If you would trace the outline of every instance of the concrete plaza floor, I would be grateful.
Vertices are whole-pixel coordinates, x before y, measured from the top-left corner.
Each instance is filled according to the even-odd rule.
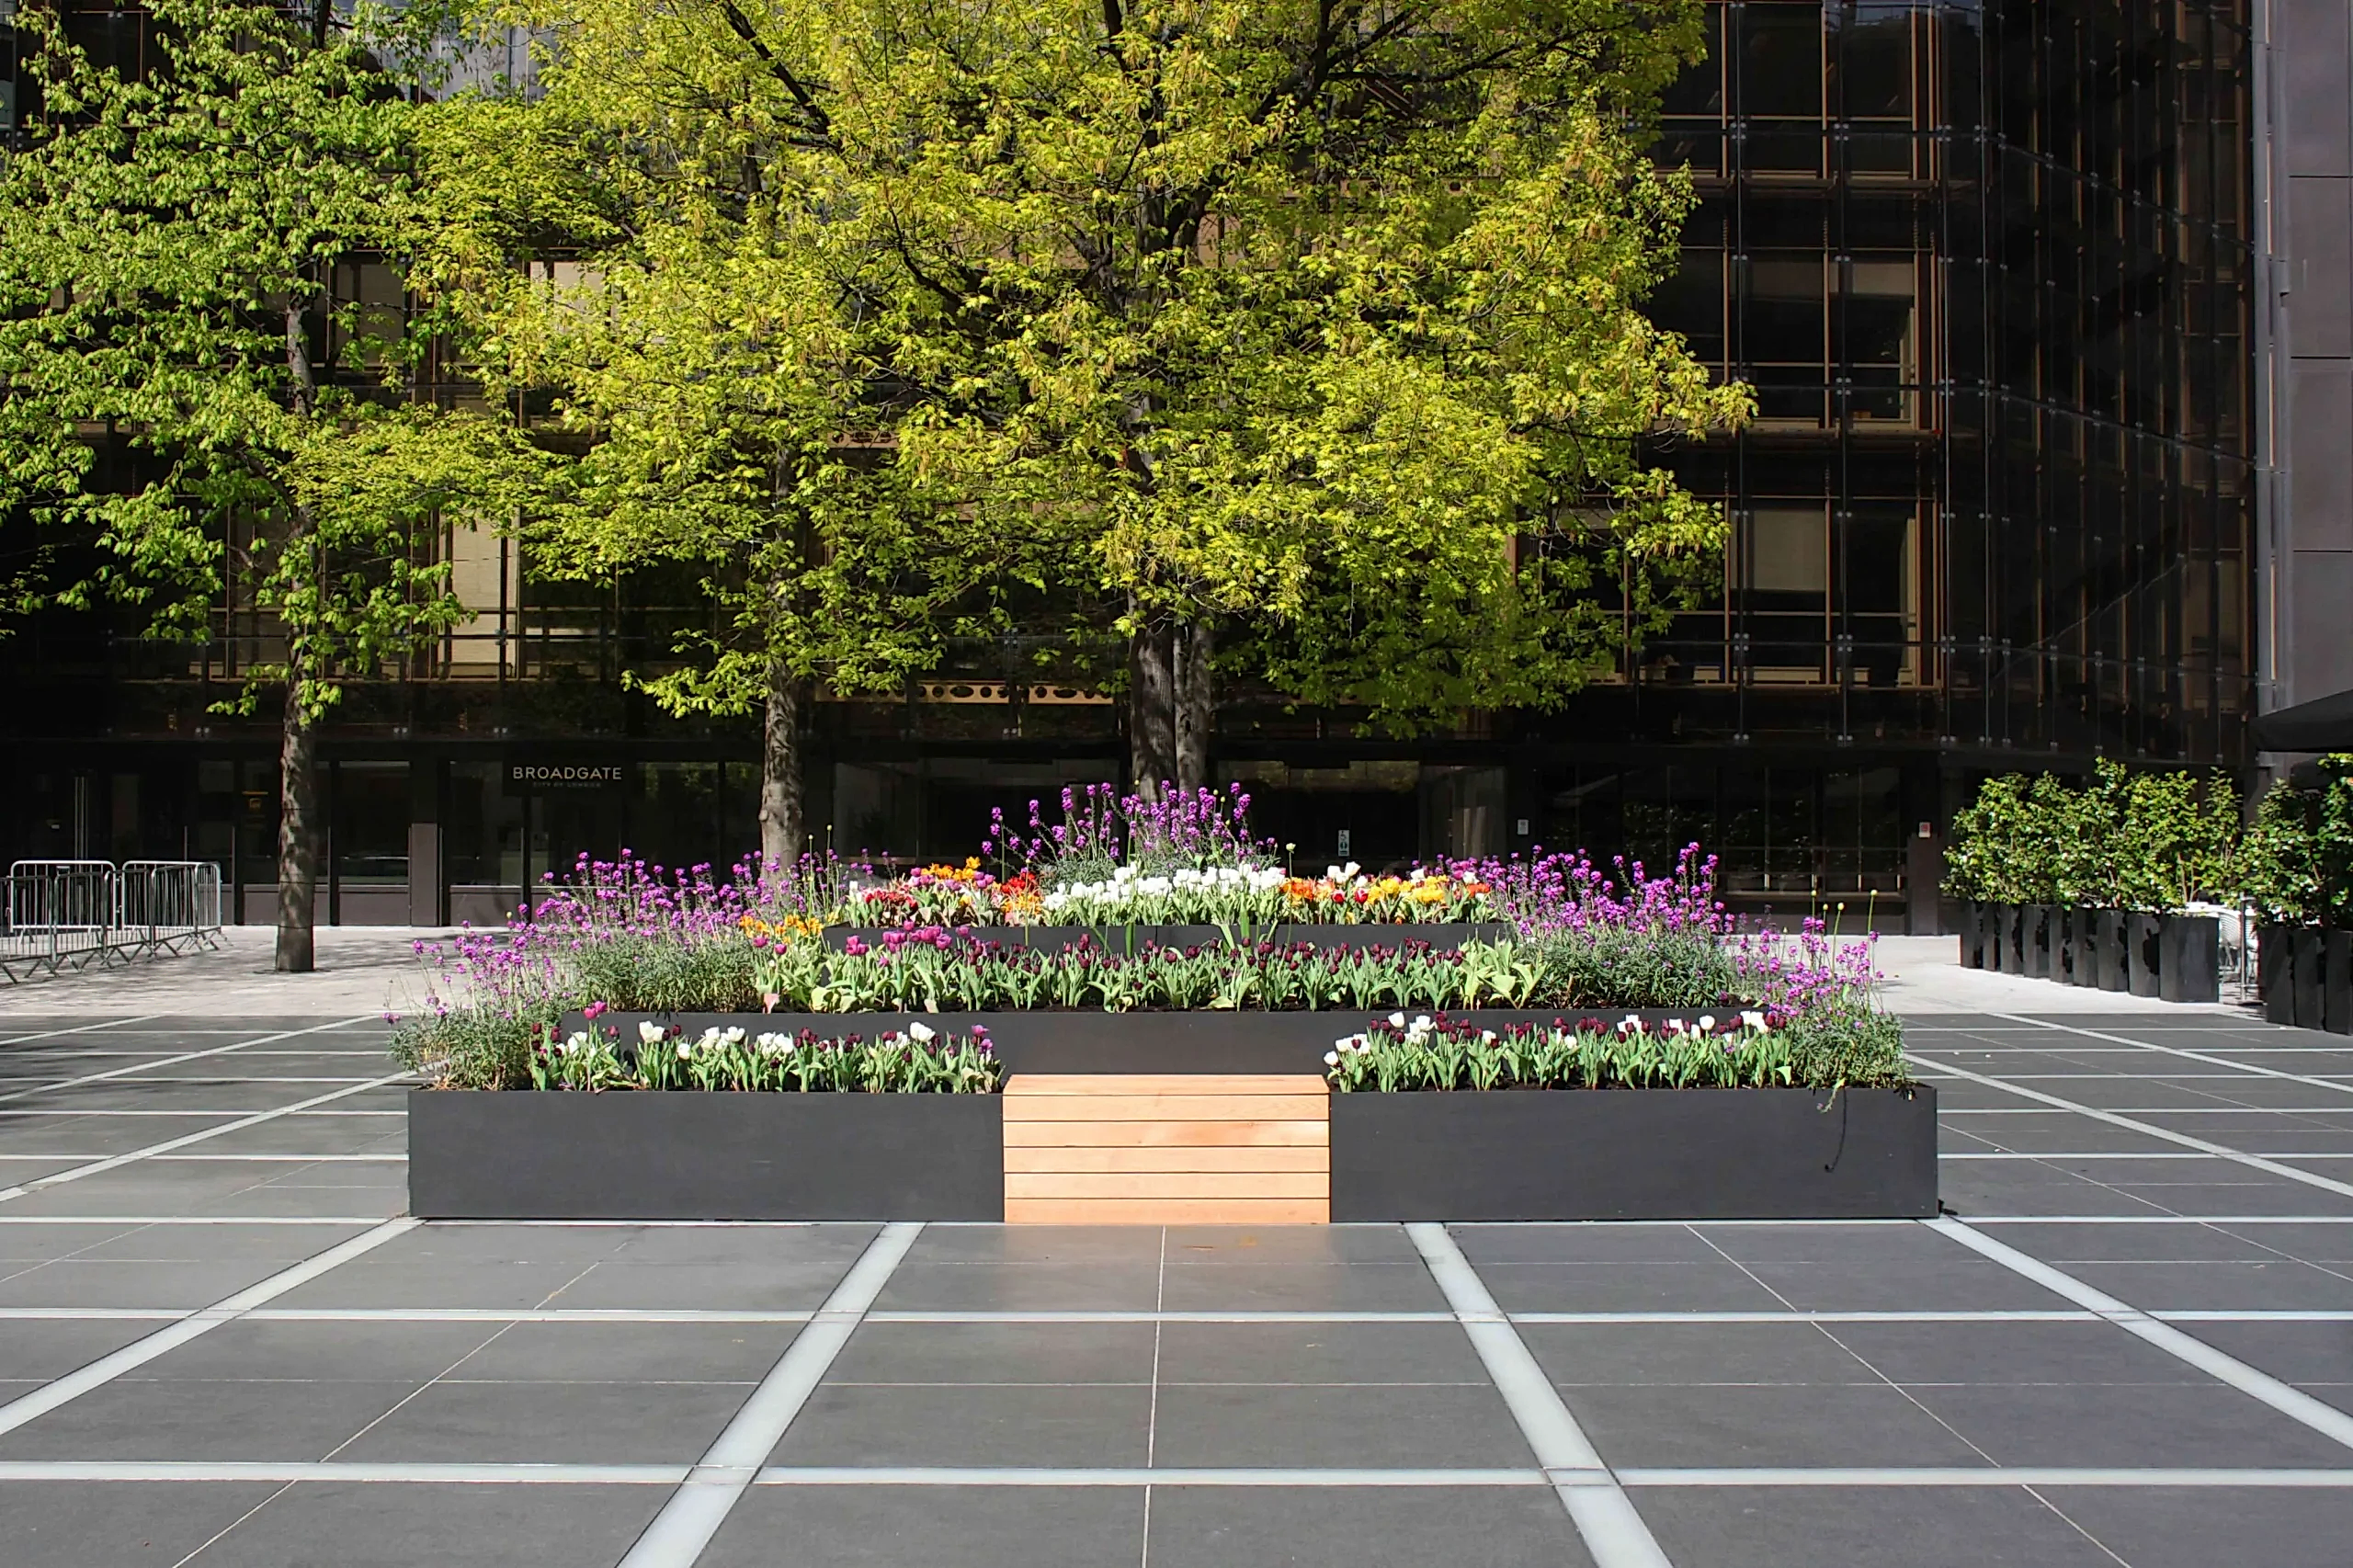
[[[2212,1011],[1915,1016],[1910,1043],[1942,1100],[1946,1218],[1932,1222],[1058,1230],[981,1226],[417,1224],[404,1218],[403,1094],[377,1017],[143,1016],[16,1017],[0,1032],[0,1562],[11,1568],[267,1565],[966,1565],[975,1568],[2342,1568],[2353,1560],[2353,1043]]]

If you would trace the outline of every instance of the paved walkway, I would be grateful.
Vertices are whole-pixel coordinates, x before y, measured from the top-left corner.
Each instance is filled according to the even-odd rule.
[[[959,1568],[2344,1568],[2353,1530],[2353,1042],[2224,1017],[1918,1017],[1912,1040],[1943,1102],[1945,1221],[1880,1223],[1025,1230],[993,1226],[418,1224],[404,1218],[402,1090],[369,1017],[21,1018],[0,1038],[0,1513],[9,1568],[563,1565]]]

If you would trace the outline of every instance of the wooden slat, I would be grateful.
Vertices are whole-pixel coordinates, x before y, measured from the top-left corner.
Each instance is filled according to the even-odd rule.
[[[1177,1200],[1202,1199],[1328,1199],[1329,1174],[1320,1171],[1299,1173],[1236,1172],[1072,1173],[1006,1174],[1006,1199],[1146,1199]]]
[[[1005,1218],[1013,1224],[1322,1224],[1330,1222],[1328,1199],[1007,1199]]]
[[[1005,1169],[1008,1176],[1019,1173],[1070,1172],[1240,1171],[1308,1171],[1329,1174],[1328,1146],[1257,1144],[1238,1146],[1188,1145],[1154,1147],[1111,1146],[1068,1146],[1007,1147],[1005,1153]]]
[[[1004,1111],[1006,1121],[1077,1120],[1092,1121],[1222,1120],[1296,1119],[1327,1116],[1329,1104],[1324,1095],[1210,1095],[1074,1096],[1036,1096],[1006,1102]]]
[[[1267,1094],[1328,1096],[1328,1085],[1322,1076],[1311,1074],[1076,1074],[1021,1073],[1010,1076],[1002,1091],[1007,1098],[1032,1096]]]
[[[1137,1148],[1178,1147],[1245,1147],[1261,1145],[1326,1146],[1329,1142],[1329,1121],[1320,1116],[1315,1119],[1187,1121],[1176,1120],[1111,1122],[1006,1119],[1002,1130],[1006,1148],[1060,1146]]]

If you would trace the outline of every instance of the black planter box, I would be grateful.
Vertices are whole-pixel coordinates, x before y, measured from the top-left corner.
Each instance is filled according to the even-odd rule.
[[[1000,1097],[982,1095],[416,1090],[408,1096],[410,1210],[420,1219],[999,1221],[1003,1218],[1003,1125]]]
[[[2079,907],[2069,910],[2069,982],[2078,987],[2097,989],[2100,983],[2098,926],[2100,912],[2095,909]]]
[[[1064,1074],[1322,1074],[1336,1040],[1363,1031],[1400,1009],[1371,1010],[1183,1012],[1019,1011],[966,1013],[687,1014],[606,1013],[594,1027],[616,1029],[624,1052],[634,1044],[642,1019],[680,1028],[691,1038],[710,1028],[742,1027],[749,1033],[813,1030],[823,1037],[860,1036],[870,1040],[920,1022],[943,1035],[965,1035],[983,1026],[1006,1072]],[[1449,1012],[1446,1016],[1497,1029],[1510,1024],[1574,1023],[1588,1017],[1613,1023],[1635,1010],[1654,1025],[1672,1017],[1737,1017],[1737,1007],[1678,1009],[1566,1008]],[[566,1033],[588,1026],[579,1014],[570,1014],[561,1024]],[[1406,1008],[1408,1017],[1437,1009]]]
[[[2296,927],[2293,936],[2292,999],[2293,1014],[2291,1021],[2295,1027],[2315,1029],[2325,1028],[2325,933],[2317,926]]]
[[[2295,1023],[2295,926],[2268,925],[2257,928],[2257,983],[2266,1020],[2278,1025],[2291,1026]]]
[[[1986,904],[1972,901],[1961,905],[1959,938],[1959,961],[1963,968],[1981,969],[1987,968],[1986,943]]]
[[[2030,978],[2052,979],[2056,975],[2055,960],[2061,936],[2058,926],[2058,911],[2054,906],[2028,905],[2022,907],[2022,941],[2024,951],[2024,972]]]
[[[2015,951],[2017,926],[2017,905],[1990,903],[1985,906],[1986,926],[1984,940],[1985,969],[2001,972],[2018,972],[2019,962]]]
[[[2331,1032],[2353,1035],[2353,930],[2325,930],[2322,947],[2322,1027]]]
[[[2161,956],[2158,970],[2158,994],[2163,1000],[2179,1003],[2211,1003],[2220,1000],[2220,928],[2218,916],[2170,914],[2160,918]]]
[[[1803,1090],[1526,1091],[1334,1095],[1331,1103],[1332,1220],[1338,1221],[1867,1218],[1923,1218],[1938,1213],[1934,1090]]]
[[[2125,915],[2128,982],[2127,989],[2132,995],[2154,998],[2161,995],[2162,916],[2131,911]]]
[[[2097,950],[2095,968],[2098,987],[2106,992],[2121,993],[2130,991],[2130,916],[2120,910],[2101,910],[2095,913],[2094,941]]]
[[[1493,942],[1516,936],[1509,923],[1397,924],[1351,924],[1285,922],[1256,926],[1167,925],[1021,926],[987,926],[951,928],[960,938],[1054,952],[1085,943],[1110,952],[1137,952],[1148,947],[1216,947],[1230,941],[1351,949],[1375,947],[1396,948],[1414,941],[1442,950],[1454,950],[1472,941]],[[826,946],[839,951],[853,935],[868,947],[880,946],[890,934],[905,935],[903,929],[832,926],[821,934]]]

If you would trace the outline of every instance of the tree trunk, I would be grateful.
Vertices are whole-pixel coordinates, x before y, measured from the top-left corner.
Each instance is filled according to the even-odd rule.
[[[303,703],[298,672],[290,666],[281,738],[278,851],[278,913],[274,967],[279,972],[308,973],[314,968],[313,913],[318,865],[318,812],[316,778],[316,722]]]
[[[1211,787],[1210,749],[1216,716],[1211,664],[1214,641],[1213,622],[1204,619],[1180,625],[1176,631],[1174,730],[1175,778],[1180,790],[1188,793]]]
[[[799,732],[801,705],[801,686],[782,658],[771,658],[768,667],[768,687],[765,709],[763,760],[759,813],[762,856],[769,864],[781,869],[794,867],[803,852],[805,841],[803,754]]]
[[[1144,623],[1130,640],[1129,730],[1131,789],[1146,800],[1159,800],[1163,786],[1177,783],[1176,635],[1173,623],[1161,617]]]
[[[279,972],[308,973],[314,968],[314,903],[317,881],[319,826],[315,772],[317,715],[306,687],[303,628],[287,620],[286,691],[281,730],[278,919],[274,968]],[[316,408],[316,383],[308,350],[307,297],[298,289],[289,299],[283,313],[291,412],[300,419],[308,419]],[[284,548],[290,555],[316,549],[310,516],[297,505]]]

